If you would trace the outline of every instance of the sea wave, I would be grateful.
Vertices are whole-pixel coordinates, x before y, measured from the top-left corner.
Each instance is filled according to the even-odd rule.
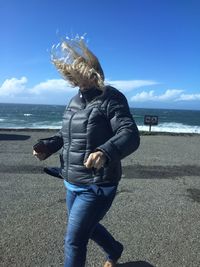
[[[22,115],[26,116],[32,116],[34,114],[26,113]]]
[[[42,129],[40,130],[45,129],[51,129],[49,130],[53,129],[52,130],[56,129],[58,130],[62,127],[49,125],[38,126],[36,127],[32,125],[33,126],[28,126],[24,125],[24,126],[1,126],[2,129],[12,129],[16,130],[20,129],[18,130],[29,129],[34,129],[32,130],[37,129]]]
[[[195,126],[187,125],[180,123],[174,123],[170,122],[172,123],[162,123],[156,126],[152,126],[151,129],[152,132],[163,132],[180,133],[195,133],[200,134],[200,126]],[[149,131],[149,126],[141,125],[138,126],[139,130],[144,131]]]
[[[34,122],[31,124],[29,128],[34,129],[60,129],[62,125],[62,121],[53,121],[49,122],[47,119],[46,121]]]
[[[60,129],[62,125],[62,121],[55,121],[51,122],[47,120],[43,121],[35,122],[26,121],[17,119],[9,120],[9,121],[5,119],[1,118],[3,119],[0,119],[0,127],[6,129]],[[183,133],[193,133],[200,134],[200,126],[195,125],[195,126],[183,124],[182,123],[168,122],[170,123],[165,122],[167,123],[160,123],[156,126],[152,126],[151,129],[152,132],[156,132]],[[138,123],[138,127],[140,131],[149,131],[149,126],[148,126]]]
[[[0,127],[4,129],[60,129],[62,125],[62,123],[61,121],[51,122],[47,121],[33,122],[29,122],[21,120],[14,120],[12,121],[5,121],[1,123],[0,122]]]

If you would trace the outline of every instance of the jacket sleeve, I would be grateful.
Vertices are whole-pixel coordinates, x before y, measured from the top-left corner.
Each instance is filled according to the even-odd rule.
[[[140,138],[138,129],[134,120],[132,116],[126,99],[124,95],[120,93],[120,94],[111,98],[108,105],[107,113],[107,117],[110,123],[113,132],[113,136],[106,142],[98,147],[97,150],[100,150],[104,152],[108,159],[108,163],[111,161],[118,161],[122,159],[137,150],[139,146],[140,142]]]
[[[40,142],[44,142],[43,143],[45,146],[49,154],[51,154],[55,153],[62,148],[63,144],[62,132],[60,131],[55,135],[54,136],[47,138],[37,140]]]

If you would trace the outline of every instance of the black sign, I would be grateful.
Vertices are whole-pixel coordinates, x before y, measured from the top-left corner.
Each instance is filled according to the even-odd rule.
[[[147,125],[158,125],[158,116],[149,115],[145,115],[144,118],[144,124]]]

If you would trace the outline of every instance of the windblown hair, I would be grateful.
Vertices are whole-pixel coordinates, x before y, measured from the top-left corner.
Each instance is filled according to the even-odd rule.
[[[51,52],[51,60],[66,81],[67,80],[73,87],[80,86],[84,86],[86,88],[96,87],[102,91],[104,87],[104,75],[103,70],[100,64],[98,59],[87,47],[84,42],[84,37],[77,36],[72,39],[67,38],[56,46],[53,46]]]

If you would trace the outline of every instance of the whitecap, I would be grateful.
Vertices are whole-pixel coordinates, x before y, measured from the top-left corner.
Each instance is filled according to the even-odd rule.
[[[156,126],[152,126],[151,129],[152,132],[163,132],[180,133],[195,133],[200,134],[200,126],[195,126],[197,125],[191,126],[192,125],[187,125],[180,123],[171,122],[169,123],[162,123]],[[138,126],[139,130],[144,131],[149,131],[149,126],[141,125],[143,126]]]

